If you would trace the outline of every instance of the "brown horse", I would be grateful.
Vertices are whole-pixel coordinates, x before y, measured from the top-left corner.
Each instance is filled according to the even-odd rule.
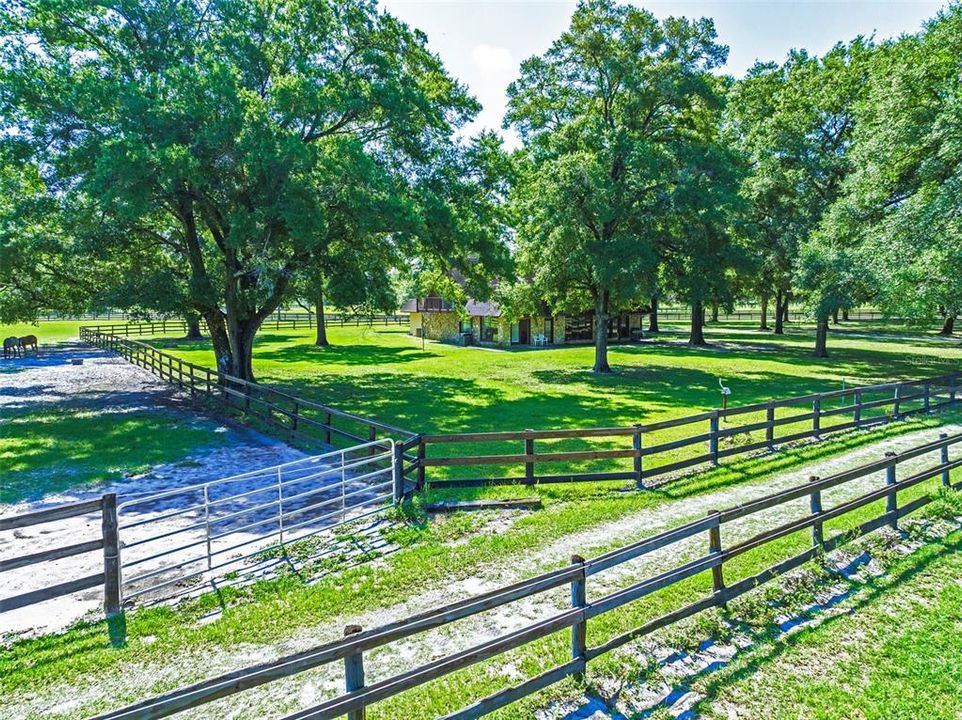
[[[6,359],[12,356],[17,357],[22,354],[22,349],[20,339],[14,335],[3,339],[3,357]]]
[[[38,338],[34,335],[28,335],[19,338],[20,343],[23,350],[25,352],[27,348],[32,348],[34,352],[38,352]]]

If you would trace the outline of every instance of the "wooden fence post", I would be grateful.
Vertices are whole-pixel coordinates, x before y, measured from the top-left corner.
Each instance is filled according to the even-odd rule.
[[[395,504],[400,504],[404,496],[404,482],[403,465],[404,461],[403,444],[401,441],[395,441],[392,447],[393,451],[392,456],[393,498]]]
[[[102,527],[104,558],[104,585],[105,589],[104,602],[105,613],[109,618],[122,611],[122,581],[116,493],[109,493],[102,496]]]
[[[952,375],[949,379],[949,402],[954,403],[956,399],[956,376]]]
[[[345,686],[348,693],[363,689],[365,684],[362,652],[344,657],[345,671]],[[366,709],[362,708],[350,711],[347,716],[348,720],[366,720]],[[358,625],[347,625],[344,630],[344,636],[348,637],[362,632],[362,627]]]
[[[886,452],[885,457],[890,459],[890,463],[886,466],[886,485],[892,488],[887,497],[887,514],[893,514],[888,524],[894,530],[898,530],[897,516],[893,515],[897,512],[897,490],[895,489],[896,483],[896,453],[892,452]]]
[[[766,412],[766,420],[767,424],[766,429],[766,439],[769,451],[774,451],[775,447],[774,443],[775,425],[775,404],[769,401]]]
[[[719,463],[719,441],[718,437],[719,427],[719,414],[718,410],[713,410],[710,420],[710,429],[709,450],[712,464],[717,466]]]
[[[894,392],[893,407],[893,419],[897,420],[901,418],[901,402],[903,385],[900,383],[896,385]]]
[[[298,432],[299,410],[299,403],[295,400],[293,404],[292,415],[292,428],[293,432]]]
[[[862,400],[862,391],[859,389],[855,389],[855,396],[853,420],[857,426],[861,424]]]
[[[368,438],[369,442],[373,443],[376,439],[376,427],[373,425],[369,425],[368,434]],[[373,445],[369,449],[368,453],[371,457],[376,454],[376,450]]]
[[[331,413],[325,413],[325,419],[324,423],[325,429],[324,436],[325,440],[325,444],[329,446],[332,444],[332,435],[331,431],[332,417]]]
[[[930,399],[931,391],[931,386],[929,381],[925,381],[923,385],[923,412],[928,413],[931,411],[931,403]]]
[[[811,530],[813,545],[820,548],[824,545],[823,523],[819,521],[814,523]],[[817,489],[811,492],[810,497],[810,508],[812,515],[817,516],[822,513],[821,492]],[[816,483],[820,478],[814,475],[809,478],[809,483]]]
[[[575,672],[574,677],[577,682],[582,682],[584,678],[584,672],[587,648],[586,643],[586,620],[581,619],[571,626],[571,651],[573,660],[581,660],[581,672]],[[584,569],[585,559],[578,555],[571,555],[571,561],[572,565],[581,565],[581,573],[571,581],[571,603],[573,608],[583,608],[587,606],[586,595],[586,577]]]
[[[636,489],[644,489],[643,464],[641,453],[642,451],[642,434],[641,425],[634,425],[635,431],[633,438],[633,448],[635,452],[633,460],[633,466],[635,477]]]
[[[813,402],[813,407],[812,430],[814,438],[820,438],[821,397],[819,395]]]
[[[422,436],[419,437],[417,456],[417,491],[419,492],[423,491],[425,484],[425,467],[424,462],[426,458],[426,445]]]
[[[942,465],[947,465],[949,461],[948,443],[945,443],[940,450],[940,461]],[[944,487],[950,487],[950,473],[948,468],[941,473],[941,482]],[[940,433],[939,438],[941,441],[945,441],[949,438],[947,433]]]
[[[718,519],[709,529],[709,550],[711,555],[720,554],[722,550],[720,532],[720,513],[716,510],[712,510],[707,514],[710,516],[715,515]],[[712,566],[712,574],[713,592],[718,593],[724,590],[725,586],[724,582],[722,565]]]
[[[524,441],[524,455],[530,458],[533,458],[535,448],[534,439],[531,437],[525,436]],[[534,479],[534,473],[535,467],[533,459],[525,459],[525,479],[531,483]],[[526,429],[524,433],[533,433],[532,429]]]

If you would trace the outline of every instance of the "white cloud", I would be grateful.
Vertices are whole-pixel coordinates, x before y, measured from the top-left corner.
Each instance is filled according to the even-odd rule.
[[[473,48],[472,52],[473,58],[477,66],[484,72],[501,72],[513,69],[514,64],[510,50],[506,47],[483,44],[479,44]]]

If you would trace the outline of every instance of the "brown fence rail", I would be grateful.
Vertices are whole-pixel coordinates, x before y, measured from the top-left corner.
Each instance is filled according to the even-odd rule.
[[[699,413],[663,421],[626,427],[443,434],[428,434],[421,436],[418,454],[420,460],[419,485],[426,483],[437,488],[614,480],[632,480],[641,488],[648,480],[700,465],[717,465],[725,458],[763,450],[773,450],[779,445],[853,429],[868,427],[918,413],[925,413],[957,403],[962,379],[962,372],[935,378],[857,387]],[[469,468],[484,467],[484,477],[429,477],[430,468]],[[621,464],[625,469],[579,470],[577,463],[600,463],[608,467]],[[517,468],[516,474],[504,475],[505,469]],[[574,441],[582,445],[576,449],[568,449]],[[491,452],[491,448],[505,448],[504,452]]]
[[[228,408],[265,423],[274,430],[314,446],[340,447],[370,442],[387,437],[400,441],[405,458],[404,474],[412,483],[416,482],[416,456],[410,452],[417,445],[418,437],[415,433],[371,419],[345,412],[289,394],[264,384],[250,382],[186,361],[141,342],[103,331],[98,327],[80,327],[80,338],[83,342],[119,353],[130,362],[183,389],[194,399],[219,402]]]
[[[14,596],[0,598],[0,613],[17,609],[55,598],[100,586],[105,590],[104,608],[108,616],[119,612],[121,607],[121,573],[120,568],[116,494],[106,494],[100,498],[58,506],[34,512],[0,518],[0,531],[13,530],[100,512],[102,517],[101,536],[93,539],[22,556],[0,560],[0,574],[12,570],[102,550],[104,557],[104,571]],[[37,577],[42,579],[42,571],[38,568]]]
[[[746,309],[729,312],[720,311],[718,317],[718,322],[760,322],[762,317],[760,309]],[[885,315],[881,311],[867,309],[855,309],[848,311],[847,322],[889,319],[896,320],[900,318]],[[691,308],[667,307],[659,310],[657,319],[667,321],[691,321]],[[788,314],[788,322],[815,322],[811,314],[798,310],[790,310]],[[775,316],[773,308],[767,315],[770,322],[774,322]],[[710,312],[706,311],[706,320],[711,318]]]
[[[88,331],[127,336],[150,337],[187,333],[187,325],[185,321],[176,319],[159,319],[155,320],[132,320],[128,322],[89,326],[83,326]],[[409,315],[358,315],[340,314],[325,315],[325,326],[358,326],[367,325],[382,326],[402,325],[409,322]],[[315,315],[308,313],[286,312],[272,315],[263,322],[259,329],[286,329],[313,328],[315,324]]]
[[[663,627],[729,601],[865,533],[886,525],[897,527],[899,519],[931,502],[936,494],[915,492],[909,502],[899,505],[899,493],[939,477],[938,485],[951,487],[950,472],[962,466],[962,459],[949,460],[949,448],[962,443],[962,434],[940,439],[861,467],[823,478],[723,510],[585,561],[576,555],[569,566],[368,631],[349,625],[342,640],[322,645],[290,656],[216,677],[98,716],[100,720],[163,718],[275,680],[336,662],[344,662],[345,693],[289,715],[284,720],[305,720],[309,718],[362,717],[365,707],[563,630],[571,633],[571,659],[517,685],[499,691],[445,717],[463,719],[478,718],[570,676],[582,677],[589,661]],[[495,639],[370,684],[364,682],[363,653],[569,584],[571,607]],[[692,577],[710,575],[709,593],[590,648],[586,640],[587,622]],[[594,575],[693,537],[704,536],[707,553],[589,601],[586,583]],[[810,528],[810,538],[804,551],[790,556],[761,571],[727,584],[724,570],[727,562],[755,549]],[[806,499],[810,500],[808,513],[729,546],[724,546],[722,531],[726,523],[772,508]],[[824,491],[882,474],[885,481],[873,490],[825,509],[822,504]],[[854,519],[860,524],[825,538],[825,524],[883,499],[885,512],[866,521],[863,515]],[[937,464],[900,480],[896,474],[902,462],[937,454]]]

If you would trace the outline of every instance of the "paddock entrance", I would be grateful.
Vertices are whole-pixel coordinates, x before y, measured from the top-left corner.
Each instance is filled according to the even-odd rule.
[[[378,512],[394,502],[396,489],[394,443],[384,439],[212,481],[141,496],[121,496],[118,505],[118,523],[124,600],[153,601],[189,593],[201,583],[227,577],[257,577],[269,572],[278,564],[287,563],[285,548],[338,526]]]

